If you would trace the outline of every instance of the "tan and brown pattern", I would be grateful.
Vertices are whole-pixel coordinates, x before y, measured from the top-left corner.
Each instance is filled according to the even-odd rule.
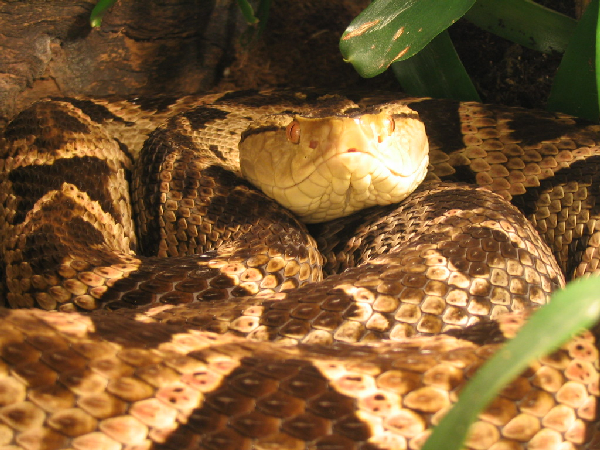
[[[308,90],[217,94],[179,99],[56,99],[38,103],[12,120],[0,142],[1,232],[6,306],[34,310],[0,310],[0,447],[10,449],[406,449],[417,450],[478,368],[505,338],[512,337],[524,317],[516,313],[544,303],[568,279],[597,271],[600,234],[596,227],[597,154],[600,128],[565,116],[515,109],[424,99],[391,100],[389,95],[339,97]],[[305,226],[238,177],[236,141],[249,123],[266,113],[369,106],[383,100],[407,102],[424,120],[432,146],[430,180],[401,204],[378,207],[324,224]],[[472,428],[467,447],[476,450],[597,448],[600,443],[594,411],[598,392],[598,354],[593,333],[582,334],[551,356],[534,363],[498,397]],[[464,180],[483,188],[438,180]]]
[[[329,449],[418,448],[458,396],[463,385],[499,344],[477,345],[467,340],[441,336],[359,346],[338,343],[330,346],[287,346],[246,341],[240,338],[188,331],[162,324],[146,324],[115,317],[84,316],[80,314],[57,314],[35,311],[3,311],[1,322],[2,356],[0,426],[0,442],[6,449],[28,448],[120,449],[127,448],[196,449],[304,448]],[[597,353],[592,336],[586,333],[555,354],[532,365],[499,396],[474,425],[467,446],[471,448],[516,449],[528,441],[528,448],[576,448],[591,436],[587,426],[594,418],[598,379],[595,364]],[[510,334],[517,324],[508,315],[498,323]]]

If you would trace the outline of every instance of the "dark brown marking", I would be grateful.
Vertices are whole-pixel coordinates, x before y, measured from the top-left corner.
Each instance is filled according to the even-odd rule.
[[[180,327],[159,323],[145,324],[110,313],[106,315],[89,316],[94,323],[93,332],[91,338],[97,338],[104,341],[114,342],[119,344],[126,348],[140,348],[151,349],[156,348],[165,342],[169,342],[174,335],[182,331]]]
[[[67,234],[60,239],[61,232],[56,229],[56,225],[52,223],[45,224],[27,235],[25,247],[23,251],[23,260],[29,262],[34,273],[54,273],[62,263],[65,256],[73,253],[73,249],[79,249],[88,256],[91,251],[87,250],[90,246],[104,244],[104,236],[89,223],[77,216],[68,221]],[[117,258],[113,257],[114,263],[119,262]],[[68,200],[63,198],[63,202]]]
[[[563,168],[556,171],[553,176],[540,180],[540,186],[527,188],[524,194],[513,196],[512,202],[526,217],[530,218],[537,212],[540,196],[546,192],[552,192],[553,187],[566,186],[573,182],[578,183],[582,180],[592,180],[592,184],[588,187],[589,191],[589,198],[582,205],[584,209],[589,209],[590,216],[595,217],[600,213],[600,202],[592,201],[600,196],[600,155],[595,155],[572,163],[568,168]],[[568,266],[564,268],[566,280],[569,281],[573,278],[574,272],[581,262],[592,232],[586,225],[583,229],[583,236],[575,240],[569,245],[567,258]],[[553,252],[562,251],[551,245]]]
[[[464,148],[463,137],[461,129],[461,120],[458,113],[459,101],[449,100],[432,99],[409,103],[408,106],[412,109],[418,112],[419,116],[425,125],[428,137],[432,146],[436,146],[448,154],[460,149]]]
[[[565,121],[557,121],[555,115],[549,112],[546,113],[538,111],[534,113],[526,110],[516,111],[510,108],[511,118],[509,124],[509,128],[511,128],[510,137],[518,141],[523,145],[531,145],[539,143],[543,141],[551,141],[570,134],[576,134],[580,137],[584,132],[584,126],[592,123],[581,119],[573,119],[573,123],[568,123]],[[505,112],[507,108],[493,106],[489,106],[490,110],[494,112]],[[589,135],[594,141],[598,142],[598,136],[597,132],[590,132]]]
[[[192,434],[197,436],[196,446],[204,448],[212,448],[215,441],[221,443],[222,448],[230,448],[229,445],[238,445],[241,439],[254,439],[257,433],[273,434],[293,431],[299,439],[322,440],[341,436],[355,443],[357,447],[362,447],[371,436],[370,428],[357,417],[352,408],[356,400],[334,390],[324,376],[314,369],[309,361],[285,359],[286,354],[260,353],[255,357],[241,359],[241,365],[224,377],[220,386],[206,393],[202,406],[195,409],[189,417],[186,425],[174,430],[168,437],[164,444],[164,448],[171,448],[176,443],[189,441]],[[320,415],[312,412],[315,408],[319,413],[323,406],[318,404],[319,399],[323,399],[323,405],[332,404],[334,408],[343,405],[341,409],[345,414],[342,420],[336,421],[335,430],[323,425],[329,422]],[[299,374],[306,373],[312,374],[301,381],[306,384],[308,393],[302,398],[284,391],[283,386],[288,386],[298,380]],[[286,376],[274,378],[273,371],[274,365],[284,363],[297,368]],[[293,408],[292,405],[302,405],[307,401],[307,397],[315,397],[315,407],[306,412],[302,407]],[[255,416],[261,417],[261,426],[244,426],[243,418],[250,419]],[[201,361],[206,359],[208,352],[198,351],[188,355]],[[260,397],[250,388],[255,386],[255,380],[262,380]],[[273,404],[273,408],[257,408],[257,404],[266,404]],[[327,390],[324,394],[315,390],[321,386]],[[280,404],[291,406],[284,409],[278,408]],[[232,351],[224,346],[223,352]],[[217,345],[213,351],[220,351]],[[345,427],[346,422],[353,424]],[[229,419],[230,416],[240,419]]]
[[[242,132],[240,140],[240,143],[245,141],[247,137],[265,132],[274,132],[278,131],[282,129],[283,128],[278,126],[272,125],[274,126],[267,126],[252,128],[247,129],[246,131]]]
[[[53,100],[70,103],[84,113],[93,121],[97,123],[103,123],[109,120],[124,123],[128,125],[134,125],[133,122],[126,121],[122,118],[114,114],[104,106],[89,100],[85,100],[70,98],[53,98]]]
[[[144,111],[150,111],[163,112],[168,110],[170,106],[174,105],[178,101],[177,97],[162,96],[160,97],[138,97],[131,102],[141,107],[140,108]]]
[[[79,190],[88,194],[92,200],[98,201],[105,212],[111,214],[116,221],[120,222],[122,218],[120,214],[116,212],[111,201],[108,181],[112,174],[106,162],[89,156],[58,159],[51,165],[35,165],[17,168],[10,172],[9,179],[13,185],[13,190],[20,203],[11,224],[18,224],[22,223],[27,213],[40,198],[50,191],[60,189],[64,182],[75,185]]]
[[[33,232],[27,235],[25,247],[23,251],[23,259],[28,262],[32,269],[36,273],[51,273],[55,271],[62,262],[64,255],[69,254],[69,248],[55,235],[56,231],[52,224],[45,224]]]
[[[223,120],[230,114],[227,112],[216,108],[201,106],[181,114],[187,119],[188,119],[193,128],[197,130],[205,128],[207,123],[217,120]]]
[[[174,151],[183,152],[187,149],[196,148],[190,137],[168,128],[160,128],[153,132],[142,150],[138,164],[141,168],[140,179],[145,180],[143,192],[141,198],[148,216],[148,226],[144,235],[140,236],[139,244],[141,255],[152,256],[157,254],[161,238],[158,216],[158,211],[160,207],[160,196],[159,188],[161,181],[159,173],[167,155]]]
[[[35,136],[34,144],[37,148],[39,153],[50,153],[62,147],[68,140],[64,132],[79,133],[88,133],[90,128],[78,118],[72,116],[66,112],[56,108],[49,108],[49,102],[42,102],[34,105],[21,113],[6,127],[4,135],[8,141],[14,141],[25,138],[29,136]]]
[[[209,146],[209,150],[215,154],[219,159],[224,160],[225,160],[225,156],[223,154],[219,149],[218,145],[214,145],[214,144]]]
[[[443,333],[456,338],[466,340],[480,346],[505,343],[506,339],[499,326],[498,322],[486,318],[475,324],[463,329],[450,330]]]

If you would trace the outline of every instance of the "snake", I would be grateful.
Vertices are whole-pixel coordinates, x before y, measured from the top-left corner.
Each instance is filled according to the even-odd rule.
[[[518,331],[532,309],[542,305],[568,281],[598,272],[600,236],[598,207],[600,126],[567,115],[471,102],[408,97],[399,93],[284,90],[214,93],[174,98],[51,98],[37,102],[17,115],[6,127],[0,141],[0,227],[3,282],[0,315],[0,445],[4,449],[320,449],[420,449],[477,369]],[[582,332],[552,354],[536,360],[493,401],[471,427],[464,447],[475,450],[592,449],[600,445],[595,409],[599,367],[594,332]]]

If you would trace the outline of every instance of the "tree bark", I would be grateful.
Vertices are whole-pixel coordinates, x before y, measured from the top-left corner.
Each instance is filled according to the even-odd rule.
[[[213,86],[218,75],[231,61],[233,38],[242,26],[234,0],[166,0],[159,2],[143,0],[120,0],[107,13],[100,28],[91,29],[88,18],[96,0],[0,0],[0,125],[29,104],[43,96],[94,95],[130,95],[167,94],[178,95],[206,90]]]

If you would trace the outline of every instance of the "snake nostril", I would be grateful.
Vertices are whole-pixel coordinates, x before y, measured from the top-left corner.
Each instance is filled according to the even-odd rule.
[[[355,148],[349,148],[348,150],[347,148],[347,153],[354,153],[359,151]]]

